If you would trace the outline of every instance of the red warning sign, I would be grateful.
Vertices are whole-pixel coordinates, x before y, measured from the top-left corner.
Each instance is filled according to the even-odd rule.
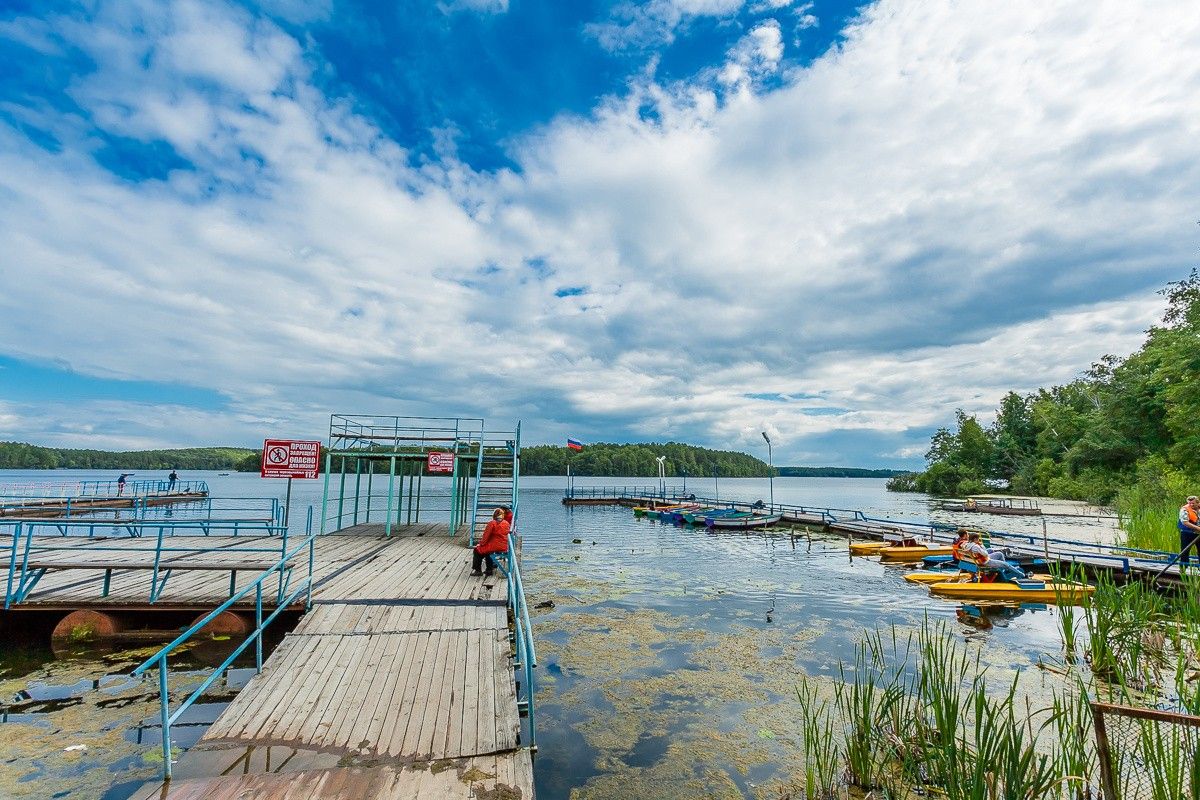
[[[315,479],[319,476],[320,441],[274,440],[268,439],[264,441],[261,468],[261,478],[284,478]]]
[[[454,469],[455,457],[455,453],[451,452],[437,451],[427,453],[427,471],[431,473],[452,473]]]

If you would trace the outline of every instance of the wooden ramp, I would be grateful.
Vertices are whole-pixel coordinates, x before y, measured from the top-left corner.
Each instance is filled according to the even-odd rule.
[[[504,578],[471,577],[467,540],[431,530],[395,529],[393,539],[381,538],[381,526],[358,526],[317,540],[338,552],[343,542],[368,541],[373,544],[348,560],[331,561],[314,596],[314,605],[192,749],[181,757],[170,784],[154,783],[134,796],[139,800],[154,798],[345,798],[533,798],[532,763],[528,749],[522,749]],[[275,760],[253,757],[256,752],[288,752]]]

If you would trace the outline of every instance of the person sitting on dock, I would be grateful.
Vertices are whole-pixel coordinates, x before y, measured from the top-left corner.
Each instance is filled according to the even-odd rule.
[[[1179,561],[1181,565],[1190,565],[1190,550],[1200,546],[1200,497],[1194,496],[1188,496],[1186,503],[1180,508],[1178,520],[1178,527],[1180,534],[1180,552]],[[1196,555],[1200,561],[1200,551]]]
[[[969,535],[969,540],[966,544],[961,546],[960,551],[974,561],[981,570],[992,570],[1000,573],[1002,577],[1010,579],[1022,579],[1027,576],[1016,566],[1004,560],[1005,553],[1001,551],[989,551],[982,543],[980,534],[976,532]]]
[[[488,523],[479,542],[473,549],[472,570],[471,575],[475,576],[482,575],[489,576],[493,574],[495,564],[491,557],[492,554],[508,551],[509,522],[505,518],[505,513],[502,508],[498,508],[494,511],[492,521]],[[486,572],[480,572],[485,564]]]

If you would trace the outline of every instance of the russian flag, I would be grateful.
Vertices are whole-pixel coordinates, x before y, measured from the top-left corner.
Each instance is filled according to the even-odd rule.
[[[583,449],[583,444],[579,441],[575,439],[571,438],[567,438],[566,443],[566,447],[569,449],[578,451]]]

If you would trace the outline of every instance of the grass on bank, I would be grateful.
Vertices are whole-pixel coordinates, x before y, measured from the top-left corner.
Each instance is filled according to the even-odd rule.
[[[844,800],[851,797],[888,798],[943,797],[953,800],[997,800],[1047,798],[1083,800],[1100,797],[1101,784],[1091,708],[1091,700],[1200,714],[1200,579],[1189,579],[1177,593],[1162,596],[1143,583],[1119,587],[1104,579],[1079,613],[1062,615],[1063,653],[1083,650],[1075,665],[1067,657],[1067,685],[1039,704],[1025,682],[1042,681],[1037,670],[1025,670],[1001,686],[993,685],[979,655],[943,624],[926,623],[914,632],[869,633],[858,646],[852,663],[843,665],[831,696],[820,693],[818,680],[804,678],[797,689],[798,709],[803,718],[804,754],[798,796],[810,800]],[[1109,732],[1121,797],[1162,800],[1200,797],[1200,729],[1123,719]]]

